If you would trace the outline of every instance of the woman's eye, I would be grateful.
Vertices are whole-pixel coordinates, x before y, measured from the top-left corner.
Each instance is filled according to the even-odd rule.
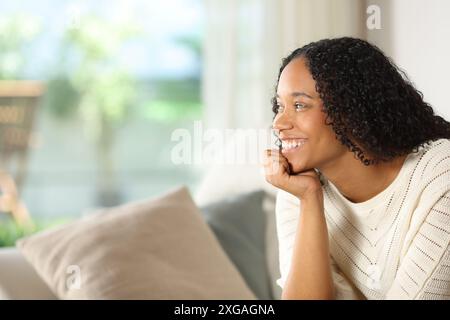
[[[278,104],[276,104],[273,109],[275,113],[278,113],[283,112],[284,108],[282,105]],[[294,106],[295,110],[297,111],[301,110],[305,108],[305,105],[300,103],[295,103]]]
[[[278,104],[275,106],[275,109],[276,113],[282,112],[283,106],[282,106]]]
[[[295,106],[296,110],[300,110],[304,108],[306,106],[300,103],[297,103],[293,106]]]

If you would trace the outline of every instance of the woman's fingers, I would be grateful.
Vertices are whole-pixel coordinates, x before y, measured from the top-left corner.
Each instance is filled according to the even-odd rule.
[[[286,158],[280,154],[278,150],[272,149],[266,149],[265,152],[264,165],[266,181],[267,181],[275,186],[279,187],[282,183],[283,179],[287,179],[289,175],[289,164]]]
[[[265,177],[266,181],[278,188],[282,189],[300,198],[307,194],[321,189],[320,182],[314,169],[305,170],[296,174],[291,174],[290,165],[286,158],[281,153],[279,150],[271,149],[266,149],[264,156],[264,163]]]

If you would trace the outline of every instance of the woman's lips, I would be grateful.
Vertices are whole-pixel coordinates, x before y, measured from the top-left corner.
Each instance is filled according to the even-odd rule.
[[[289,154],[299,151],[299,149],[303,148],[303,144],[302,146],[298,146],[290,149],[284,149],[282,148],[281,152],[284,154]]]
[[[293,153],[298,151],[307,143],[307,139],[291,139],[287,140],[282,140],[282,150],[281,150],[283,154],[288,154]]]

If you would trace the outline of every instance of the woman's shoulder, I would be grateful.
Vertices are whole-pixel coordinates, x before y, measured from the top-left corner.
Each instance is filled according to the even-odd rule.
[[[441,168],[446,169],[450,169],[450,139],[446,139],[442,138],[430,142],[421,146],[415,156],[416,159],[424,164],[422,169],[428,174],[430,174]]]
[[[450,150],[450,138],[442,138],[434,140],[427,142],[429,143],[424,144],[423,148],[428,152],[440,152],[444,151],[449,152]]]
[[[411,178],[412,182],[418,187],[433,189],[438,188],[441,190],[450,188],[450,139],[437,139],[421,147],[417,153],[412,156],[411,160],[414,165],[413,175]]]

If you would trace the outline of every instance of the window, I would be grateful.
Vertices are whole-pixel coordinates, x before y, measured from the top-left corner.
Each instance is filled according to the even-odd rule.
[[[33,80],[45,87],[34,115],[25,167],[17,167],[17,160],[3,161],[1,167],[10,173],[22,170],[25,182],[20,187],[22,198],[34,219],[54,220],[64,217],[75,217],[95,207],[114,205],[159,194],[178,184],[185,184],[194,189],[200,178],[192,166],[177,166],[171,163],[171,132],[180,126],[189,129],[195,119],[199,119],[203,113],[200,95],[202,59],[202,37],[203,9],[201,0],[58,1],[54,0],[0,2],[0,80]]]

